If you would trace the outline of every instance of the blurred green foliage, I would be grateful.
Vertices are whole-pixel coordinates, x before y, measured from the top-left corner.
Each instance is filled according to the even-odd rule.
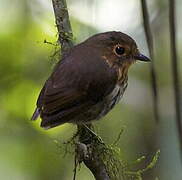
[[[1,20],[0,27],[0,147],[1,151],[0,156],[0,179],[9,180],[70,180],[73,175],[74,162],[71,154],[64,157],[64,146],[58,148],[54,141],[57,140],[61,143],[65,141],[71,137],[75,130],[74,125],[65,125],[46,131],[39,127],[40,120],[31,123],[30,118],[35,107],[36,99],[43,84],[50,73],[55,62],[52,56],[55,52],[55,46],[44,42],[44,40],[55,44],[57,39],[53,13],[50,1],[20,0],[0,0],[0,16]],[[179,149],[174,117],[173,98],[171,82],[172,81],[169,57],[169,35],[167,30],[166,9],[167,5],[164,0],[161,3],[151,4],[152,12],[154,17],[152,22],[155,39],[156,65],[158,76],[158,83],[160,90],[160,104],[161,122],[156,126],[152,112],[152,100],[150,84],[150,72],[149,65],[140,63],[133,66],[130,71],[129,82],[129,86],[122,102],[115,107],[103,120],[95,123],[99,133],[107,143],[113,143],[121,129],[125,128],[118,145],[121,149],[121,155],[124,160],[129,161],[134,161],[136,157],[147,156],[146,160],[141,165],[141,169],[146,166],[156,151],[161,148],[161,157],[155,168],[144,175],[144,179],[149,180],[154,180],[157,176],[161,180],[182,180],[181,165],[179,158]],[[71,17],[71,21],[76,42],[79,42],[91,35],[97,32],[96,28],[79,21],[76,17]],[[140,26],[130,30],[131,34],[135,36],[140,47],[142,46],[145,52],[146,48]],[[77,179],[82,180],[93,180],[91,173],[83,166],[79,172]],[[70,0],[69,5],[76,2]],[[87,4],[94,4],[94,1]],[[182,3],[178,2],[180,6]]]

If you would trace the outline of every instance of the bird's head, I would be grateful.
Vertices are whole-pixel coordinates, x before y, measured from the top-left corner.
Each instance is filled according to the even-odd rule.
[[[108,32],[97,34],[88,39],[87,42],[90,44],[92,44],[97,47],[97,48],[100,52],[103,58],[109,63],[115,65],[115,64],[119,66],[126,65],[130,65],[138,60],[147,62],[151,60],[150,59],[142,54],[140,52],[137,46],[135,41],[129,36],[123,33],[119,32],[111,31],[112,32]]]

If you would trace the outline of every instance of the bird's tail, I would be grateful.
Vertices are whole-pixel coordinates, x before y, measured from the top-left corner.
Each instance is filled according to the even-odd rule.
[[[40,109],[38,108],[36,108],[31,118],[31,120],[35,120],[39,117],[40,113]]]

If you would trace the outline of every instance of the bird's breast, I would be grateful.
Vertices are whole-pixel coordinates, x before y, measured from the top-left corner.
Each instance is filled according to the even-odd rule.
[[[103,100],[102,105],[102,110],[97,118],[98,119],[99,119],[105,115],[119,102],[123,95],[125,90],[126,90],[127,86],[127,81],[123,82],[125,83],[120,84],[116,84],[116,85],[112,92]]]

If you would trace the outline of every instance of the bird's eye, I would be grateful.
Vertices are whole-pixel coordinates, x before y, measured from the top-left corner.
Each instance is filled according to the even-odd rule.
[[[125,52],[125,48],[121,46],[116,46],[115,49],[116,54],[119,55],[119,56],[124,54]]]

